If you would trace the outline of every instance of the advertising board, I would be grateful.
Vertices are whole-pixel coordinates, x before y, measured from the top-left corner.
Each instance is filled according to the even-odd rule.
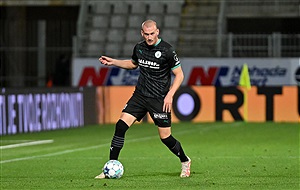
[[[38,132],[43,131],[79,127],[85,125],[84,116],[84,97],[83,92],[78,89],[48,89],[44,88],[38,89],[8,89],[2,88],[0,95],[0,135],[10,135],[20,133]]]
[[[300,80],[300,79],[296,79],[298,75],[296,73],[300,68],[300,58],[181,58],[181,64],[185,77],[183,82],[183,86],[187,85],[212,86],[237,86],[243,65],[244,64],[248,65],[251,84],[254,86],[275,86],[298,85]],[[106,86],[135,85],[139,75],[139,69],[133,70],[126,70],[115,67],[108,67],[100,64],[97,58],[77,58],[73,60],[72,79],[72,86]]]
[[[243,89],[243,87],[225,87],[203,86],[186,86],[180,88],[173,97],[172,121],[175,122],[185,121],[196,122],[214,122],[218,121],[227,122],[241,121],[254,122],[264,122],[268,121],[279,122],[300,122],[300,87],[294,86],[255,87],[252,87],[248,90]],[[102,86],[97,88],[97,99],[99,123],[115,123],[119,119],[121,112],[134,90],[134,86],[112,86],[108,87]],[[145,120],[148,122],[153,122],[149,116]],[[244,99],[246,95],[248,99]]]

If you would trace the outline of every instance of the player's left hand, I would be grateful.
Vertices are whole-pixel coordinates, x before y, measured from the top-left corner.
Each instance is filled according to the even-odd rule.
[[[165,98],[164,99],[163,111],[169,113],[167,112],[171,112],[172,106],[173,97],[168,94],[167,94]]]

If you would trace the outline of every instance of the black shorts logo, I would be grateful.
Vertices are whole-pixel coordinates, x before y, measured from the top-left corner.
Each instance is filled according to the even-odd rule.
[[[156,119],[168,119],[168,117],[167,113],[153,113],[153,117]]]

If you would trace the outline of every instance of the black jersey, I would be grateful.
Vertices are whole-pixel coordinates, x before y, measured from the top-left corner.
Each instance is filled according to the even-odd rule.
[[[151,97],[155,98],[160,97],[165,97],[169,90],[171,83],[171,70],[176,68],[180,66],[180,62],[174,49],[170,44],[160,39],[155,45],[151,46],[147,45],[147,42],[143,41],[135,45],[133,52],[132,58],[133,62],[137,64],[140,68],[140,76],[139,76],[135,91],[137,93],[139,93],[147,97]]]

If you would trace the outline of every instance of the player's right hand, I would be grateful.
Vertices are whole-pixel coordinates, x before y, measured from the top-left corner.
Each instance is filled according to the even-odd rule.
[[[106,65],[111,65],[112,63],[112,58],[105,56],[101,56],[99,59],[100,63]]]

